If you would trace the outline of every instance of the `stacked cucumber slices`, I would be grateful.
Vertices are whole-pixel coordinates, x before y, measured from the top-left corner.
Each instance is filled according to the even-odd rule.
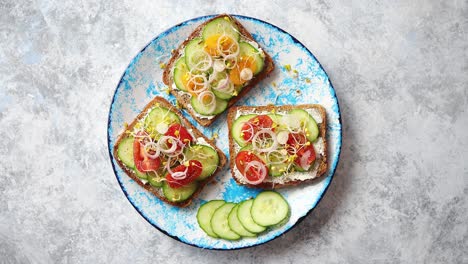
[[[273,191],[263,191],[254,199],[250,199],[237,204],[220,200],[212,200],[202,205],[199,209],[197,215],[197,220],[199,225],[206,234],[214,238],[220,238],[228,240],[237,240],[243,237],[254,237],[270,228],[278,227],[286,223],[289,219],[290,213],[290,209],[289,205],[282,195]]]
[[[173,78],[175,87],[182,92],[188,93],[192,96],[191,101],[191,106],[199,115],[208,117],[216,115],[222,112],[227,108],[229,99],[239,94],[243,87],[247,85],[252,78],[263,70],[265,55],[262,50],[255,48],[256,44],[239,34],[239,30],[234,22],[228,17],[222,17],[212,21],[205,25],[200,36],[192,39],[185,47],[183,53],[175,63],[173,69]]]

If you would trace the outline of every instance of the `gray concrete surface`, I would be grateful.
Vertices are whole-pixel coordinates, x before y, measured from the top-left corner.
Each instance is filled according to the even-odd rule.
[[[56,1],[1,0],[0,8],[0,263],[316,263],[468,263],[468,229],[468,1],[351,1],[325,0],[311,2],[281,1],[101,1],[72,0]],[[129,62],[148,41],[168,27],[193,17],[221,12],[236,13],[259,18],[278,25],[298,38],[318,57],[333,81],[342,109],[344,128],[344,146],[339,167],[328,193],[313,213],[284,237],[259,247],[231,252],[216,252],[198,249],[177,242],[157,231],[134,210],[121,191],[113,174],[107,153],[106,132],[108,109],[116,84]]]

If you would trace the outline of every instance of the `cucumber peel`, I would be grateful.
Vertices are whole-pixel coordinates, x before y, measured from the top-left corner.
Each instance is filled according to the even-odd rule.
[[[246,115],[242,115],[236,119],[233,123],[231,130],[231,135],[235,141],[236,141],[239,146],[243,147],[247,145],[247,142],[243,139],[242,128],[244,124],[252,118],[256,116],[255,114],[250,114]]]
[[[227,35],[231,37],[236,40],[239,40],[240,36],[239,31],[237,27],[231,20],[229,17],[220,17],[206,24],[203,30],[202,35],[203,39],[207,40],[210,36],[217,35]]]
[[[130,168],[134,168],[135,167],[133,153],[133,144],[134,138],[132,137],[128,137],[121,140],[117,149],[117,155],[118,157],[126,166]]]

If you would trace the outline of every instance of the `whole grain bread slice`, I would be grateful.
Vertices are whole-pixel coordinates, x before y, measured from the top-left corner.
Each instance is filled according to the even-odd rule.
[[[196,198],[205,186],[205,185],[214,180],[215,175],[225,166],[227,159],[223,152],[219,149],[211,139],[209,139],[196,128],[183,116],[179,110],[175,108],[172,104],[162,97],[155,97],[152,101],[148,103],[140,113],[126,129],[119,136],[114,147],[113,152],[114,158],[118,164],[126,174],[141,186],[156,196],[163,201],[172,205],[180,207],[185,207],[191,204],[194,198]],[[118,158],[117,151],[119,145],[124,138],[128,137],[127,131],[132,131],[137,122],[145,116],[148,110],[157,104],[168,109],[177,114],[181,121],[181,124],[188,129],[191,129],[195,138],[203,138],[209,145],[215,149],[219,157],[219,165],[213,174],[209,177],[199,182],[198,188],[190,198],[182,202],[177,203],[167,200],[164,196],[161,188],[151,186],[149,183],[144,183],[137,177],[132,169],[123,164],[123,162]]]
[[[181,93],[178,89],[174,89],[173,86],[174,81],[172,75],[172,70],[177,59],[182,56],[185,46],[193,39],[200,36],[205,25],[215,19],[222,17],[227,17],[236,24],[241,35],[242,35],[247,39],[255,42],[255,40],[248,30],[236,19],[234,17],[227,14],[221,14],[210,19],[197,27],[179,47],[175,49],[172,56],[166,65],[163,75],[163,81],[168,87],[170,91],[177,99],[179,103],[197,122],[203,126],[208,126],[212,124],[220,114],[211,119],[201,118],[197,116],[193,108],[189,107],[190,103],[190,95],[185,93]],[[231,98],[228,102],[228,109],[250,91],[257,84],[268,76],[274,69],[274,64],[270,55],[263,49],[265,56],[264,66],[263,70],[250,81],[241,91],[238,95]]]
[[[326,111],[323,106],[316,104],[307,104],[303,105],[295,105],[275,106],[271,105],[265,106],[239,106],[230,108],[228,114],[227,118],[229,133],[230,168],[233,178],[239,185],[243,185],[254,188],[259,188],[274,189],[293,186],[314,181],[324,175],[328,169],[327,151],[326,130],[327,123],[326,120]],[[295,109],[316,109],[320,114],[322,122],[317,124],[319,129],[319,138],[322,138],[324,146],[324,154],[317,158],[316,162],[320,162],[315,176],[302,180],[295,180],[287,181],[283,183],[263,182],[257,185],[253,185],[241,181],[236,174],[235,156],[237,156],[236,143],[231,134],[231,129],[234,121],[235,121],[238,111],[243,114],[252,113],[261,113],[286,112]],[[310,172],[301,172],[305,174]]]

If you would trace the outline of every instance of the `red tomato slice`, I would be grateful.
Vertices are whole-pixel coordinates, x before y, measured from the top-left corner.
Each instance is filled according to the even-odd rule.
[[[159,169],[160,168],[161,160],[158,156],[156,159],[144,159],[141,164],[141,169],[146,172],[153,171],[155,171]]]
[[[172,124],[168,129],[165,134],[167,136],[171,136],[179,139],[185,146],[193,141],[193,138],[187,130],[187,129],[180,124]],[[173,145],[170,143],[167,144],[169,148]],[[177,150],[180,150],[181,146],[177,146]]]
[[[298,150],[297,154],[297,158],[295,159],[295,163],[305,170],[308,170],[316,158],[316,154],[313,145],[311,144],[312,145],[305,146]]]
[[[236,166],[242,175],[246,178],[248,182],[255,185],[261,183],[265,178],[268,173],[268,169],[264,162],[257,156],[253,152],[249,151],[240,151],[237,155],[235,160]],[[246,170],[248,164],[252,162],[252,161],[256,161],[259,166],[250,166],[250,168]]]
[[[288,138],[286,145],[286,150],[287,150],[289,154],[297,154],[297,152],[307,141],[307,140],[304,134],[300,133],[289,133]]]
[[[250,142],[255,134],[260,130],[264,128],[271,128],[273,125],[273,121],[269,116],[265,115],[259,115],[254,117],[249,120],[242,126],[242,130],[241,130],[243,134],[242,136],[245,141]]]
[[[160,167],[161,161],[159,157],[155,159],[151,159],[145,156],[144,151],[142,146],[142,142],[146,139],[145,138],[141,139],[142,138],[135,138],[133,146],[134,159],[135,165],[137,170],[141,172],[154,171],[158,169]],[[146,133],[142,132],[138,132],[137,136],[141,136]]]
[[[140,141],[137,137],[136,139],[135,137],[133,145],[133,150],[134,162],[137,170],[141,172],[155,171],[160,167],[161,161],[159,157],[155,158],[157,159],[152,159],[145,156],[144,153],[143,147],[141,146]]]
[[[316,158],[316,154],[313,146],[311,142],[307,146],[307,142],[309,142],[306,137],[303,133],[290,133],[288,138],[287,145],[287,150],[289,154],[296,154],[297,156],[295,160],[295,163],[305,170],[308,170],[313,162]]]
[[[172,168],[173,173],[186,171],[185,175],[181,177],[183,177],[183,179],[178,179],[177,177],[173,177],[173,174],[169,174],[169,172],[166,176],[167,182],[171,188],[179,188],[184,186],[192,182],[201,175],[201,174],[203,167],[201,163],[199,161],[195,160],[190,160],[188,166],[186,166],[182,164],[173,169]]]
[[[288,137],[287,144],[291,146],[302,145],[306,143],[308,141],[303,133],[289,133]]]

